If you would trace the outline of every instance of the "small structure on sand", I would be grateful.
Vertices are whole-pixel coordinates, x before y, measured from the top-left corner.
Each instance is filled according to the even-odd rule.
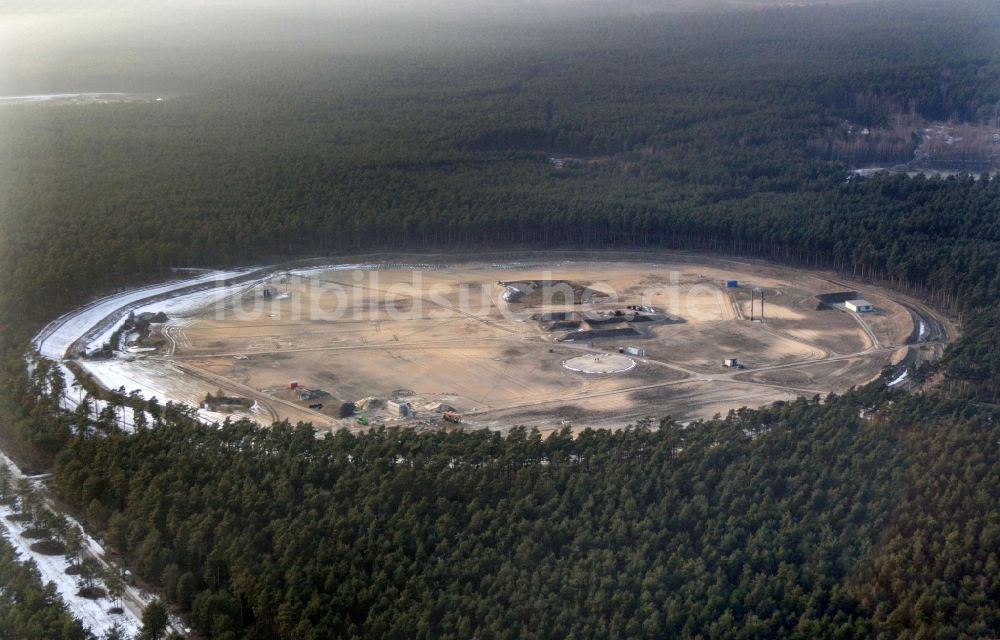
[[[407,402],[390,400],[386,404],[387,409],[391,416],[402,418],[408,418],[413,416],[412,406]]]

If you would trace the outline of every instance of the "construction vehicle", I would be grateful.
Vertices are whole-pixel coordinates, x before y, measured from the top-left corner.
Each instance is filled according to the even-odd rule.
[[[462,420],[462,415],[458,413],[454,412],[443,412],[442,417],[445,421],[455,423],[460,423]]]

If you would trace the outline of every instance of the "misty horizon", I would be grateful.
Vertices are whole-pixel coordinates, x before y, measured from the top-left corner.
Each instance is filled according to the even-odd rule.
[[[559,30],[562,26],[608,19],[633,19],[638,16],[710,13],[792,6],[776,0],[629,0],[611,3],[600,0],[524,0],[520,2],[475,1],[458,4],[444,0],[416,0],[372,3],[361,0],[341,0],[331,3],[304,1],[277,3],[270,0],[196,2],[192,0],[164,4],[147,1],[133,3],[105,0],[47,0],[40,2],[14,2],[0,7],[0,95],[7,96],[50,92],[127,91],[143,89],[127,84],[129,56],[160,58],[195,56],[199,52],[265,51],[342,54],[385,54],[397,51],[452,49],[473,46],[496,46],[525,37],[546,38],[545,30]],[[101,66],[107,57],[117,57],[123,68],[121,85],[109,79],[95,86],[77,67]],[[861,0],[806,1],[794,6],[852,4]]]

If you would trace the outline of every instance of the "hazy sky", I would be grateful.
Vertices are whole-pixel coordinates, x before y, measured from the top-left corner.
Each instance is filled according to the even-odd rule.
[[[14,91],[57,91],[67,80],[58,70],[87,65],[86,60],[128,60],[128,52],[173,51],[183,54],[214,49],[228,51],[249,48],[256,50],[390,51],[394,48],[421,46],[450,46],[468,31],[454,25],[500,25],[499,32],[515,33],[518,25],[570,21],[589,16],[699,10],[784,4],[787,0],[269,0],[0,0],[0,95]],[[851,0],[796,0],[800,2],[842,2]]]
[[[0,0],[0,45],[9,55],[11,51],[67,46],[94,38],[121,38],[130,36],[142,38],[176,37],[180,34],[208,36],[216,28],[218,37],[232,38],[245,29],[255,35],[290,24],[330,27],[373,24],[388,21],[450,21],[466,19],[520,20],[544,17],[548,19],[571,19],[586,15],[647,13],[787,4],[787,0],[324,0]],[[799,4],[813,2],[831,4],[852,0],[795,0]]]
[[[309,26],[327,28],[370,25],[387,21],[448,21],[465,18],[520,19],[544,15],[574,17],[582,14],[632,12],[653,4],[663,7],[711,3],[717,0],[329,0],[324,2],[308,0],[0,0],[0,45],[9,51],[68,46],[95,38],[169,39],[187,36],[207,39],[265,35],[270,32],[282,35],[290,27],[305,29]]]
[[[25,84],[26,78],[40,78],[42,87],[46,70],[80,55],[91,55],[96,51],[150,49],[189,51],[196,49],[248,47],[285,49],[326,47],[332,51],[378,48],[435,39],[428,31],[438,25],[457,21],[498,22],[521,22],[537,19],[571,19],[587,15],[669,9],[728,0],[326,0],[25,0],[0,0],[0,91]]]

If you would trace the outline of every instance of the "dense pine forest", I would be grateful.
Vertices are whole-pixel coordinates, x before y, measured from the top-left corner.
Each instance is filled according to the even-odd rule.
[[[47,638],[55,640],[91,640],[93,636],[88,633],[81,624],[71,616],[52,585],[41,585],[37,571],[17,557],[13,548],[0,534],[0,638]]]
[[[861,180],[817,149],[816,139],[846,123],[877,129],[896,115],[996,126],[1000,107],[1000,19],[989,2],[882,2],[724,14],[571,21],[470,33],[419,51],[358,54],[192,51],[170,61],[156,51],[137,51],[126,66],[100,67],[84,56],[61,70],[76,83],[116,81],[164,101],[0,108],[0,245],[1,437],[5,449],[55,473],[50,486],[205,638],[663,638],[980,638],[1000,635],[1000,469],[995,422],[1000,391],[1000,181],[985,174],[932,178],[885,173]],[[27,340],[43,323],[100,293],[174,275],[177,268],[229,266],[350,253],[581,247],[691,249],[829,269],[919,295],[961,323],[962,333],[939,364],[918,371],[919,390],[900,394],[877,382],[848,394],[744,411],[682,428],[669,419],[619,432],[560,433],[543,441],[532,432],[419,435],[399,430],[316,438],[308,425],[203,427],[176,406],[156,407],[154,422],[133,435],[58,410],[59,374],[42,363],[25,373]],[[25,580],[0,547],[0,599]],[[65,625],[54,602],[45,625]]]
[[[393,429],[354,437],[344,432],[318,440],[306,426],[231,424],[217,430],[180,424],[77,442],[56,467],[59,491],[86,511],[143,574],[191,616],[192,625],[212,637],[529,638],[798,637],[984,637],[999,622],[1000,467],[990,418],[940,403],[904,397],[869,421],[858,418],[859,410],[886,399],[871,391],[820,402],[803,400],[778,410],[750,411],[687,429],[669,421],[620,432],[588,431],[574,439],[568,431],[543,439],[517,429],[507,438],[485,432],[423,435]]]

